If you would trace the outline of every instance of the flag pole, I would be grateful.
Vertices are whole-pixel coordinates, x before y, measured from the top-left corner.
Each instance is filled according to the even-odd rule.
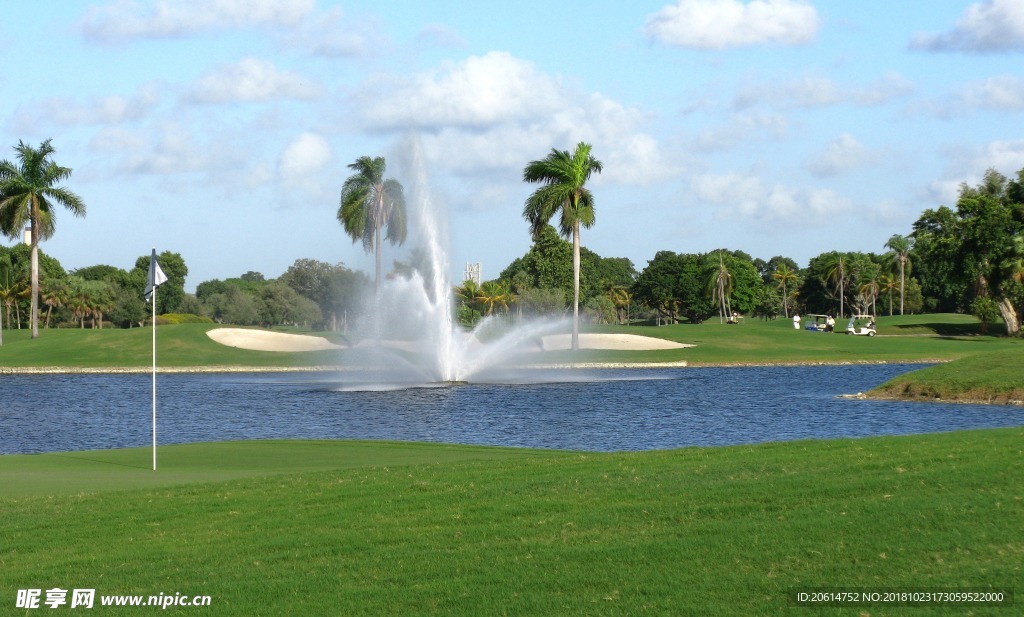
[[[152,442],[153,470],[156,471],[157,465],[157,455],[156,448],[157,444],[156,425],[156,286],[154,286],[152,296]]]

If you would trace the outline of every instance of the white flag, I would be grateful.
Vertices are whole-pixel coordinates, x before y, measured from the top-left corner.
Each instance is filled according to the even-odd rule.
[[[145,297],[148,302],[151,299],[155,288],[166,282],[168,280],[157,261],[155,247],[152,252],[150,265],[145,292]]]

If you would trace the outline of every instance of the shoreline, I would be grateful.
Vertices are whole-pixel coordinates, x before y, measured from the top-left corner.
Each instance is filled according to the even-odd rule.
[[[512,367],[518,369],[617,369],[704,368],[785,367],[877,365],[900,364],[942,364],[950,361],[946,359],[908,359],[904,360],[860,360],[756,362],[725,362],[695,363],[685,360],[662,362],[573,362],[531,364]],[[168,366],[155,368],[158,374],[273,373],[316,372],[343,372],[351,369],[340,365],[289,366],[204,365],[182,367]],[[151,374],[153,370],[151,366],[133,367],[74,367],[52,366],[31,366],[27,367],[0,367],[0,374]]]

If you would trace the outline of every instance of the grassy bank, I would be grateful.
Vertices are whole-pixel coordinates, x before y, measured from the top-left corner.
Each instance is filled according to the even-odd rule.
[[[973,317],[958,315],[905,316],[879,318],[879,336],[870,338],[794,330],[786,320],[765,321],[751,320],[741,325],[722,325],[713,320],[702,325],[644,326],[590,326],[587,331],[629,333],[668,339],[696,346],[679,350],[647,351],[613,351],[603,350],[531,354],[525,361],[540,363],[591,362],[625,363],[686,361],[693,366],[705,365],[925,361],[950,361],[976,352],[1020,348],[1020,341],[979,334],[979,325]],[[151,330],[68,330],[42,330],[40,339],[29,340],[27,331],[4,331],[4,344],[0,349],[0,367],[77,367],[81,368],[146,367],[151,363]],[[348,354],[343,351],[296,353],[255,352],[227,347],[211,341],[205,334],[213,325],[182,324],[158,327],[159,365],[163,367],[218,366],[247,366],[251,367],[345,365]]]
[[[5,490],[0,498],[3,538],[0,550],[0,605],[13,608],[16,589],[95,588],[98,594],[209,594],[211,607],[167,609],[174,614],[243,615],[327,614],[338,615],[778,615],[792,610],[787,596],[793,587],[1015,587],[1024,577],[1024,460],[1021,428],[890,438],[804,442],[637,453],[603,454],[349,442],[265,442],[254,444],[201,444],[167,447],[160,472],[148,471],[148,450],[0,457]],[[914,615],[946,614],[1007,615],[1005,607],[969,609],[911,609]],[[827,609],[836,615],[909,615],[908,609]],[[12,497],[5,482],[31,474]],[[97,614],[126,612],[96,607]]]
[[[133,367],[144,368],[152,365],[152,329],[146,328],[95,330],[69,329],[41,330],[39,339],[31,340],[27,330],[4,331],[4,345],[0,349],[0,367],[12,368],[33,367],[94,368]],[[336,364],[338,359],[327,352],[314,352],[301,354],[249,351],[217,344],[206,335],[207,331],[218,326],[206,324],[177,324],[157,327],[159,365],[163,367],[230,366],[266,367],[315,366],[321,364]]]
[[[931,367],[895,378],[873,390],[869,395],[878,398],[893,398],[928,401],[937,400],[968,402],[1024,404],[1024,380],[1021,375],[1024,362],[1024,346],[1018,346],[1014,348],[975,354],[950,363]]]

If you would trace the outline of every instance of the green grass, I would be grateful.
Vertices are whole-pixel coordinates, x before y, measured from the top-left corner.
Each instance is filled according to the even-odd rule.
[[[688,349],[642,352],[582,351],[578,353],[544,354],[547,361],[662,362],[685,360],[692,366],[709,365],[836,363],[849,362],[928,362],[952,360],[979,352],[1006,349],[1021,349],[1022,341],[995,336],[980,336],[978,320],[969,316],[944,314],[878,318],[878,337],[845,336],[845,321],[837,325],[840,331],[831,334],[794,330],[789,320],[760,321],[752,318],[739,325],[723,325],[714,320],[698,325],[687,324],[668,326],[614,326],[592,327],[587,331],[630,333],[657,337],[697,345]]]
[[[645,351],[589,351],[534,354],[526,358],[532,362],[671,362],[684,360],[693,365],[759,364],[918,361],[948,361],[982,351],[1018,348],[1022,341],[978,334],[980,326],[975,318],[961,315],[928,315],[879,318],[879,337],[859,337],[794,330],[786,319],[765,322],[752,319],[741,325],[722,325],[713,320],[700,325],[648,326],[591,326],[585,331],[629,333],[656,337],[697,345],[683,350]],[[80,367],[84,368],[145,367],[151,365],[151,329],[120,330],[42,329],[40,339],[30,340],[26,330],[4,331],[4,344],[0,349],[0,367]],[[283,353],[248,351],[220,345],[205,335],[215,325],[203,324],[183,324],[158,327],[158,360],[162,367],[219,366],[246,366],[250,367],[344,365],[349,354],[342,352]]]
[[[27,330],[4,330],[4,343],[0,350],[0,367],[49,367],[82,368],[146,367],[152,364],[152,330],[147,328],[94,330],[88,329],[42,329],[38,339],[31,340]],[[224,366],[240,366],[259,367],[332,365],[337,363],[337,358],[328,352],[301,353],[280,353],[243,350],[218,344],[205,335],[207,331],[218,326],[206,324],[179,324],[157,326],[158,364],[163,367]]]
[[[950,363],[931,367],[892,379],[871,392],[875,397],[921,400],[933,400],[937,399],[966,402],[1011,403],[1021,404],[1024,400],[1024,381],[1022,367],[1024,363],[1024,345],[1013,348],[972,355]]]
[[[1017,428],[889,438],[797,442],[637,453],[600,454],[357,442],[275,442],[168,446],[160,472],[145,471],[149,450],[0,457],[4,481],[32,472],[13,497],[5,482],[0,504],[0,606],[10,611],[18,588],[96,588],[98,594],[168,594],[211,595],[211,607],[168,609],[171,614],[240,615],[720,615],[825,614],[787,606],[792,587],[1017,587],[1024,578],[1024,430]],[[1006,608],[918,609],[827,609],[830,615],[1009,615]],[[94,609],[96,614],[127,614],[124,609]],[[67,482],[68,473],[90,481]]]

